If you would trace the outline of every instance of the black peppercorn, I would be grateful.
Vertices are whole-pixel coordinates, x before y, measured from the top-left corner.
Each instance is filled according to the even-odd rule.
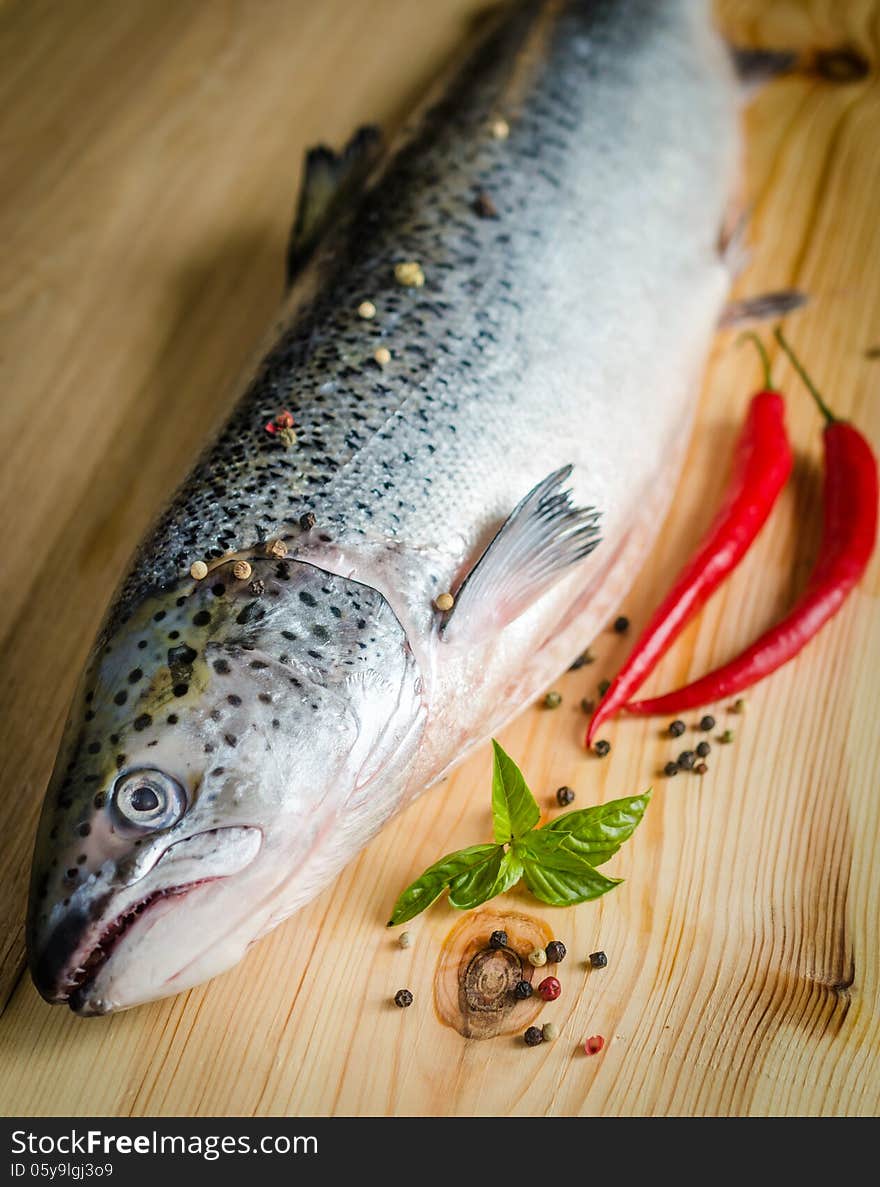
[[[316,515],[310,511],[301,515],[299,519],[299,524],[302,530],[307,531],[312,529],[316,523]]]
[[[604,679],[598,683],[598,694],[600,699],[604,697],[610,687],[611,683],[610,680]]]
[[[395,994],[394,1001],[395,1005],[401,1008],[409,1007],[413,1001],[413,994],[407,989],[401,989]]]
[[[573,802],[575,798],[575,792],[571,787],[565,786],[560,786],[556,792],[556,799],[559,806],[563,807],[567,806]]]
[[[533,988],[530,982],[524,979],[517,982],[514,988],[514,996],[520,1000],[525,1000],[532,996],[533,992]]]
[[[592,953],[588,957],[591,967],[596,968],[603,968],[607,966],[608,961],[605,952],[600,950]]]
[[[686,728],[685,722],[679,719],[676,719],[669,724],[668,731],[669,735],[673,737],[681,736],[685,732]]]
[[[704,758],[710,753],[711,749],[710,743],[706,741],[701,741],[696,747],[696,753],[699,757]]]
[[[547,944],[545,951],[549,963],[560,963],[566,956],[567,950],[563,942],[557,940],[553,940]]]
[[[489,947],[493,949],[499,949],[506,948],[508,944],[508,936],[505,930],[496,930],[491,933],[489,941]]]
[[[570,671],[576,671],[584,667],[596,661],[588,649],[587,651],[578,656],[571,664],[569,668]]]
[[[535,1026],[531,1026],[524,1032],[524,1040],[527,1046],[532,1047],[539,1045],[543,1042],[543,1035],[541,1029]]]
[[[580,705],[581,709],[584,713],[589,715],[593,712],[595,705],[593,700],[585,697],[581,699]]]
[[[556,709],[562,704],[562,696],[556,690],[551,690],[545,694],[542,702],[545,708],[550,709]]]
[[[606,756],[611,751],[611,745],[607,740],[601,739],[595,743],[593,748],[596,755],[600,757]]]
[[[623,634],[628,630],[630,624],[629,619],[625,616],[619,616],[614,622],[613,627],[614,633]]]
[[[685,750],[678,756],[677,763],[680,770],[689,770],[693,768],[696,757],[694,751],[689,750]]]
[[[668,778],[677,775],[679,769],[677,763],[673,761],[668,761],[664,767],[664,773]]]
[[[716,722],[714,717],[710,715],[704,715],[699,722],[699,729],[705,732],[711,731],[715,726]]]

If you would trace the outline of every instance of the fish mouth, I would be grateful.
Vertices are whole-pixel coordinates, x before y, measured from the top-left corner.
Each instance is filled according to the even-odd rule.
[[[107,1012],[96,999],[91,998],[91,991],[99,974],[132,926],[160,901],[172,897],[182,897],[198,887],[219,880],[211,877],[176,886],[156,889],[128,906],[102,929],[88,954],[67,979],[61,993],[54,996],[53,1001],[60,1004],[66,1003],[75,1013],[83,1015],[98,1015]]]
[[[212,883],[225,881],[248,867],[262,848],[262,829],[252,826],[230,826],[197,833],[168,847],[143,880],[154,885],[119,905],[119,892],[106,893],[88,903],[72,906],[41,944],[30,944],[31,976],[40,995],[51,1004],[67,1004],[78,1015],[106,1014],[119,1007],[103,1000],[95,983],[135,925],[153,916],[168,900],[178,900]],[[167,877],[165,884],[155,885],[156,874]]]

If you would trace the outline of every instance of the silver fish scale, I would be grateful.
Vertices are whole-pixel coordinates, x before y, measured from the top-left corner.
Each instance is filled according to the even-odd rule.
[[[320,539],[354,543],[361,534],[449,556],[449,571],[492,530],[527,489],[557,466],[572,460],[589,496],[613,522],[615,508],[584,439],[591,428],[621,466],[633,457],[629,400],[643,372],[664,368],[663,347],[640,329],[656,362],[630,354],[632,381],[628,391],[614,392],[622,377],[603,362],[609,348],[596,333],[607,305],[668,302],[717,229],[717,203],[710,200],[687,249],[664,241],[668,224],[682,226],[682,207],[694,208],[689,190],[705,188],[706,153],[726,151],[691,141],[683,117],[706,81],[688,38],[688,2],[571,3],[553,25],[549,49],[525,84],[512,77],[524,64],[509,47],[534,31],[536,5],[484,46],[365,201],[318,297],[284,329],[215,445],[202,458],[137,556],[117,610],[178,579],[195,559],[215,557],[290,529],[304,512],[314,510]],[[555,363],[572,343],[572,324],[580,324],[581,356],[603,352],[579,393]],[[632,200],[617,192],[634,160],[645,155],[663,186]],[[296,418],[297,444],[290,449],[266,432],[265,423],[285,407]],[[425,288],[405,288],[394,282],[394,263],[418,260],[427,276]],[[480,190],[491,196],[499,217],[479,218],[473,201]],[[496,115],[510,119],[510,138],[495,138],[489,125]],[[364,298],[376,303],[376,319],[365,321],[355,311]],[[380,344],[393,353],[386,369],[371,359]],[[613,206],[628,201],[637,222],[621,219]],[[620,341],[618,367],[627,367],[626,341]],[[653,57],[665,56],[666,74],[658,76]],[[674,341],[676,310],[664,312]],[[646,434],[653,428],[650,412],[640,417]],[[610,408],[606,382],[621,404]],[[657,453],[666,445],[658,419]],[[677,314],[682,322],[690,313],[685,300]]]

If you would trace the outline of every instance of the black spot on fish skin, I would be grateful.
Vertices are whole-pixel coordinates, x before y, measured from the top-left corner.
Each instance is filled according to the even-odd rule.
[[[237,745],[237,740],[236,736],[230,733],[224,734],[224,738],[226,742],[230,747],[235,748]]]
[[[143,713],[136,718],[133,723],[133,728],[137,731],[142,731],[152,724],[152,718],[148,713]]]
[[[253,601],[248,603],[241,609],[236,617],[236,622],[240,625],[245,625],[255,619],[259,618],[257,601]]]
[[[124,689],[117,692],[113,698],[116,705],[123,706],[126,702],[128,698],[128,693]]]
[[[211,622],[211,614],[206,610],[202,610],[193,615],[193,624],[199,627],[206,626]]]
[[[184,697],[187,693],[189,689],[189,684],[185,682],[181,682],[174,685],[172,689],[173,695],[178,698]]]
[[[172,679],[175,683],[184,683],[190,677],[192,666],[198,655],[197,651],[184,642],[174,647],[169,649],[167,653],[167,660]]]
[[[231,669],[227,660],[221,658],[214,661],[213,664],[213,668],[216,673],[225,675],[229,673]]]
[[[228,703],[233,706],[238,706],[242,704],[241,697],[235,694],[229,694],[227,698]]]
[[[128,674],[128,680],[130,684],[134,684],[140,681],[143,677],[143,671],[139,668],[135,668]]]

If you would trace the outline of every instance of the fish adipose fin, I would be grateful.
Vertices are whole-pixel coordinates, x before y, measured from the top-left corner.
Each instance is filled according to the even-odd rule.
[[[529,492],[517,505],[469,573],[457,593],[454,608],[441,626],[441,634],[445,641],[457,641],[465,635],[483,635],[487,629],[506,625],[520,615],[550,587],[566,568],[587,556],[599,543],[599,512],[592,508],[579,508],[573,505],[570,491],[562,488],[572,472],[572,465],[567,465],[551,474]]]
[[[360,195],[367,177],[381,152],[383,141],[382,133],[376,126],[360,127],[340,153],[322,145],[310,149],[306,156],[294,223],[289,240],[287,254],[287,284],[292,284],[329,226],[336,221],[342,210]]]

